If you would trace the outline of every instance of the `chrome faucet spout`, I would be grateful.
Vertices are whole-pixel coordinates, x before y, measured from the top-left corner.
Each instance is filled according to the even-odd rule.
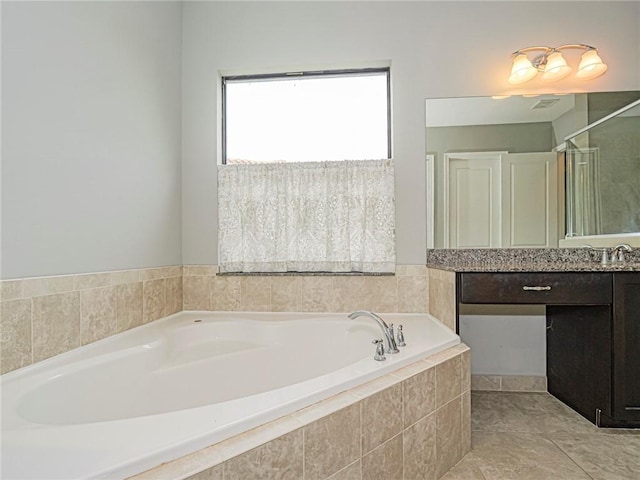
[[[393,324],[388,325],[380,316],[372,312],[364,310],[359,310],[353,312],[348,315],[348,318],[355,319],[361,316],[368,317],[374,320],[379,325],[382,330],[385,337],[386,343],[386,347],[385,349],[386,353],[398,353],[399,351],[397,347],[396,341],[394,337],[393,328]]]
[[[378,315],[370,311],[363,310],[359,310],[351,313],[347,316],[351,319],[355,319],[361,316],[366,316],[371,318],[375,320],[382,328],[387,329],[389,328],[386,322]]]
[[[620,244],[613,247],[611,254],[611,262],[625,262],[625,257],[624,253],[626,252],[628,253],[632,251],[632,248],[627,244]]]

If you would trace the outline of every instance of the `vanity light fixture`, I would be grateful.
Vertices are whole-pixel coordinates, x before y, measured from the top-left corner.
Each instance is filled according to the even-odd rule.
[[[557,47],[537,46],[520,49],[513,53],[513,60],[511,74],[508,80],[510,84],[522,84],[534,78],[538,73],[542,73],[542,80],[557,81],[569,75],[572,70],[562,55],[561,50],[570,49],[580,49],[584,51],[575,77],[583,79],[593,79],[603,74],[607,69],[607,65],[603,63],[595,47],[583,44],[570,44]],[[526,52],[543,52],[530,60]]]

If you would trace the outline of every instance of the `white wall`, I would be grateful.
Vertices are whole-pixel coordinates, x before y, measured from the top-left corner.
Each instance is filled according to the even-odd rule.
[[[421,264],[425,261],[424,98],[498,94],[512,91],[507,83],[511,52],[524,46],[580,42],[598,46],[610,69],[605,76],[587,83],[566,80],[556,86],[558,90],[640,90],[640,2],[171,2],[2,2],[2,278],[11,278],[180,264],[217,263],[216,194],[218,72],[360,65],[365,62],[391,61],[393,89],[393,145],[397,178],[397,243],[399,264]],[[485,316],[486,326],[500,330],[504,319]],[[530,350],[539,351],[538,339]]]
[[[463,305],[461,309],[460,322],[460,337],[471,349],[471,373],[475,375],[525,375],[546,376],[546,321],[544,305]]]
[[[622,90],[639,88],[640,3],[633,2],[224,2],[2,2],[2,278],[97,271],[181,263],[216,263],[217,78],[221,70],[250,71],[324,65],[338,67],[391,60],[393,80],[393,144],[397,167],[397,226],[398,262],[404,265],[425,262],[424,99],[428,97],[482,95],[506,92],[510,52],[524,46],[578,41],[597,45],[610,67],[606,75],[589,83],[562,82],[562,89]],[[182,167],[179,162],[182,118]]]
[[[13,278],[181,264],[180,155],[181,129],[181,2],[10,2],[2,1],[2,278]]]
[[[223,71],[254,73],[263,70],[299,70],[306,66],[343,67],[367,62],[392,61],[393,149],[396,162],[396,205],[397,259],[400,264],[424,264],[426,247],[424,102],[425,98],[523,93],[507,85],[512,51],[528,46],[546,44],[588,43],[597,47],[610,68],[604,77],[586,83],[568,79],[552,87],[557,91],[640,90],[640,2],[401,2],[185,2],[183,10],[183,223],[183,260],[185,264],[217,263],[216,194],[218,75]],[[544,317],[543,313],[504,315],[483,311],[482,315],[461,317],[468,328],[462,339],[472,345],[474,373],[499,374],[544,374],[545,356]],[[526,89],[549,92],[550,87],[530,82]],[[577,64],[580,52],[569,51],[566,58]]]
[[[424,99],[432,97],[488,95],[513,91],[506,82],[510,68],[510,53],[519,48],[542,44],[557,45],[576,42],[596,45],[610,70],[601,78],[588,82],[566,80],[553,87],[560,91],[640,89],[640,2],[391,2],[185,2],[183,9],[183,223],[183,260],[185,264],[217,263],[216,217],[217,105],[219,100],[217,80],[220,71],[254,72],[277,69],[299,69],[309,66],[341,67],[368,62],[391,60],[393,91],[393,148],[396,161],[397,207],[397,257],[400,264],[424,264],[426,245],[424,161]],[[530,88],[550,88],[534,84]]]

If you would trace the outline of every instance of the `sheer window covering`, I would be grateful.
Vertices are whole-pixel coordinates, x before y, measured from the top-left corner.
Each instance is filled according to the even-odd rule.
[[[219,265],[221,273],[240,272],[344,272],[395,273],[395,231],[394,160],[379,160],[218,165],[219,252]]]

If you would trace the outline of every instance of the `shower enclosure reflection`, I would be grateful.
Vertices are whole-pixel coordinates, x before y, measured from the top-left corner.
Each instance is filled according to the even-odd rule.
[[[567,237],[640,232],[640,101],[635,101],[610,115],[590,125],[573,135],[567,137],[566,149],[567,163],[567,191],[571,193],[567,198]]]

